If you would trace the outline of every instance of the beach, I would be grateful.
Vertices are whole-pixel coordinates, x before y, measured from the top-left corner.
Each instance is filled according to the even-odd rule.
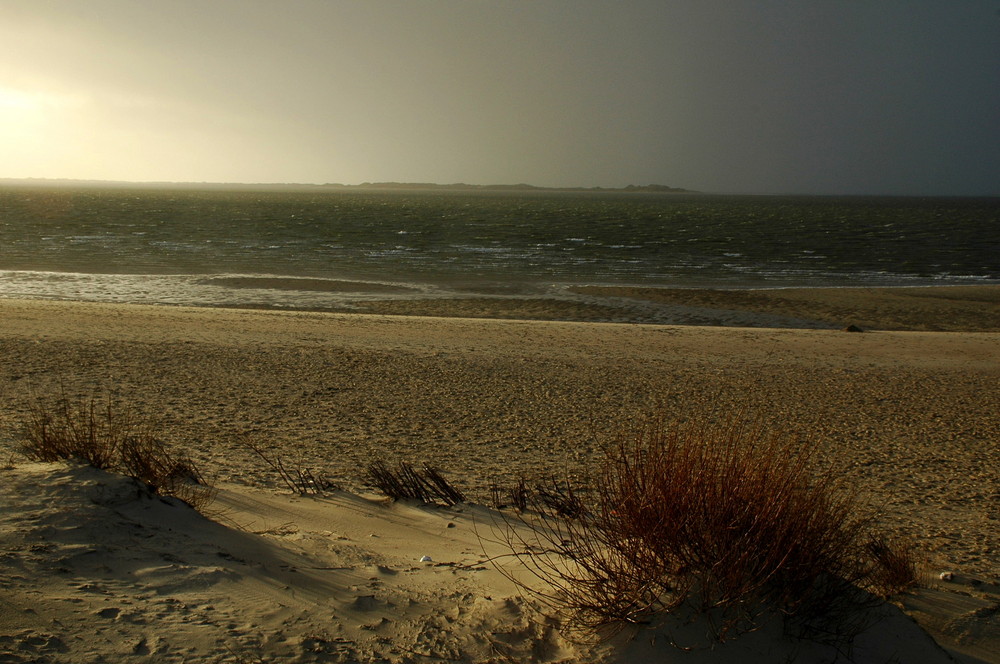
[[[411,302],[405,315],[263,311],[0,299],[0,382],[2,443],[11,450],[33,398],[109,395],[152,421],[165,441],[194,458],[206,475],[228,491],[281,493],[281,478],[246,446],[248,440],[293,465],[320,474],[353,495],[372,493],[364,469],[375,460],[433,464],[477,503],[488,505],[490,483],[553,477],[585,485],[604,446],[653,416],[670,423],[726,420],[742,413],[818,449],[820,464],[848,478],[880,513],[885,530],[911,538],[926,558],[928,573],[955,572],[957,582],[932,582],[932,592],[960,591],[989,607],[949,637],[947,622],[958,617],[922,604],[925,622],[978,657],[998,642],[995,605],[1000,574],[999,471],[996,462],[1000,448],[1000,327],[997,322],[999,286],[929,289],[850,289],[771,291],[769,296],[635,292],[602,295],[668,300],[680,325],[544,320],[544,302],[532,316],[482,319],[481,301],[439,300],[422,310]],[[766,325],[775,315],[787,321],[785,326],[732,327],[747,319]],[[957,604],[950,610],[974,614],[979,605]],[[867,331],[860,334],[841,330],[852,323]]]

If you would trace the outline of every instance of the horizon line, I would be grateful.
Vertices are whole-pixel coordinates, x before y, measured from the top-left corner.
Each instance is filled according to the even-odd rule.
[[[191,180],[178,181],[164,180],[115,180],[84,178],[14,177],[0,178],[0,183],[53,184],[112,185],[151,186],[226,186],[249,187],[364,188],[447,188],[470,189],[508,189],[586,191],[649,191],[703,193],[698,191],[654,183],[638,185],[632,184],[619,187],[599,186],[570,186],[566,187],[535,185],[522,182],[511,184],[498,183],[486,184],[474,184],[462,182],[448,183],[390,181],[366,182],[355,184],[328,182],[323,183],[307,182],[255,182]]]
[[[750,192],[742,191],[707,191],[657,184],[630,184],[623,186],[554,186],[534,185],[522,182],[514,184],[471,184],[463,182],[447,183],[385,181],[351,184],[328,182],[324,183],[308,182],[255,182],[191,180],[183,181],[157,180],[121,180],[78,178],[25,177],[0,177],[0,186],[22,185],[27,186],[79,186],[97,188],[123,187],[184,188],[291,189],[400,190],[505,191],[639,193],[688,194],[728,196],[805,196],[828,197],[966,198],[1000,198],[1000,193],[946,193],[852,192],[844,193],[789,191]]]

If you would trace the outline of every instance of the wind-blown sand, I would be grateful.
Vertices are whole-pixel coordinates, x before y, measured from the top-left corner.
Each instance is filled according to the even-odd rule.
[[[12,449],[31,395],[110,393],[154,419],[162,436],[194,457],[221,486],[218,524],[141,494],[130,483],[67,464],[29,464],[18,459],[0,473],[0,661],[82,661],[152,655],[158,661],[245,661],[283,657],[293,661],[635,661],[608,647],[578,644],[530,618],[527,602],[487,564],[473,524],[488,521],[488,509],[464,505],[450,510],[379,503],[356,495],[369,493],[363,470],[372,459],[430,461],[479,503],[487,504],[489,480],[584,474],[602,442],[650,410],[678,420],[719,416],[743,408],[794,434],[807,437],[883,511],[885,528],[912,536],[928,557],[930,572],[955,571],[954,582],[935,581],[904,603],[941,643],[975,661],[1000,661],[1000,578],[1000,454],[1000,332],[844,332],[833,329],[722,328],[247,311],[0,300],[0,443]],[[247,435],[288,462],[324,474],[345,490],[319,500],[288,496],[277,476],[239,442]],[[858,661],[941,661],[899,616],[882,624],[858,654]],[[693,661],[781,660],[777,641],[741,640]],[[802,662],[819,655],[800,645]]]

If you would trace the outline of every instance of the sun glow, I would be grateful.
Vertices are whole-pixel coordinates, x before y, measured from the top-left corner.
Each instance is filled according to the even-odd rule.
[[[0,143],[3,147],[3,154],[0,158],[0,177],[16,177],[48,175],[51,167],[67,146],[69,133],[79,122],[80,111],[87,105],[85,99],[75,95],[44,91],[35,91],[5,86],[0,88]]]
[[[77,96],[69,94],[40,91],[32,91],[0,86],[0,112],[7,113],[30,112],[34,113],[48,111],[76,108],[84,104],[84,100]]]
[[[0,87],[0,108],[5,112],[24,110],[32,110],[38,107],[38,101],[30,94],[9,88]]]
[[[6,156],[5,161],[14,158],[23,160],[30,151],[44,145],[43,137],[51,115],[51,108],[43,96],[7,87],[0,87],[0,138],[5,147]],[[12,161],[8,166],[13,166]]]

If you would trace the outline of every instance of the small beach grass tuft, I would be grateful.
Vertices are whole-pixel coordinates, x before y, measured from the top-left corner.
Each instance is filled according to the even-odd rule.
[[[417,500],[429,504],[440,502],[447,506],[454,505],[465,501],[465,496],[434,467],[424,464],[422,472],[405,462],[400,462],[394,470],[382,461],[378,460],[368,465],[367,472],[370,483],[392,500],[407,499]]]
[[[245,436],[241,441],[244,446],[278,474],[285,486],[293,492],[303,496],[322,496],[331,491],[337,490],[337,486],[320,472],[315,472],[300,465],[288,466],[278,452],[269,452],[261,444]]]

